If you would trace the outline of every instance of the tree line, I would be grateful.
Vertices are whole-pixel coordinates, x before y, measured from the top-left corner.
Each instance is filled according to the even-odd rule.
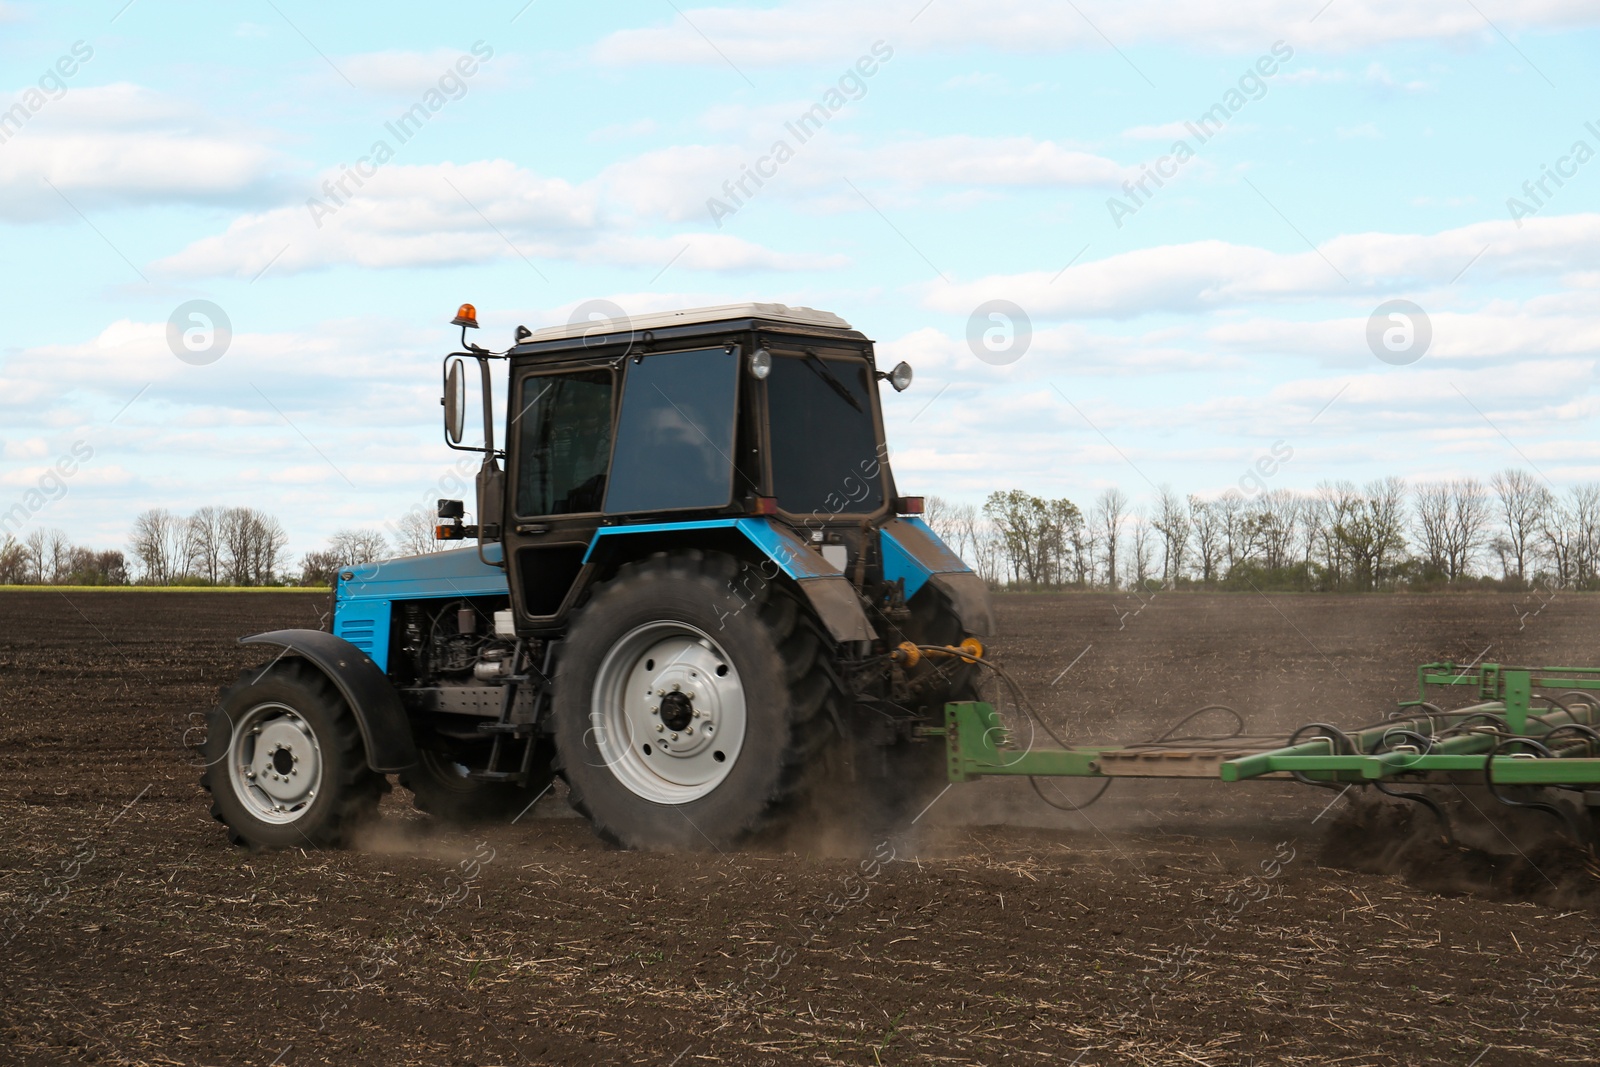
[[[1600,483],[1584,483],[1559,493],[1529,472],[1508,468],[1483,483],[1472,477],[1408,484],[1400,478],[1322,482],[1311,493],[1261,487],[1208,498],[1161,488],[1140,504],[1116,487],[1101,491],[1085,511],[1068,498],[1048,499],[1017,489],[992,492],[981,505],[927,497],[925,520],[995,587],[1104,589],[1196,586],[1248,590],[1360,591],[1474,583],[1577,589],[1600,588]],[[291,561],[284,526],[275,516],[251,507],[205,507],[186,516],[156,507],[135,517],[126,552],[75,546],[61,529],[36,529],[19,542],[8,534],[0,545],[0,584],[327,586],[341,568],[398,555],[424,554],[447,546],[434,540],[431,516],[416,508],[387,529],[341,529],[322,547]]]
[[[0,584],[228,586],[328,586],[339,569],[392,556],[436,551],[445,546],[434,540],[431,520],[415,510],[391,528],[392,537],[377,529],[344,529],[333,535],[323,549],[313,550],[294,562],[287,552],[288,536],[279,518],[255,508],[205,506],[186,516],[161,508],[148,509],[134,518],[126,551],[96,549],[75,545],[61,529],[35,529],[20,541],[8,534],[0,545]]]
[[[982,505],[927,498],[925,520],[996,587],[1113,589],[1187,586],[1317,591],[1352,591],[1427,587],[1470,582],[1577,589],[1600,586],[1600,484],[1585,483],[1560,494],[1526,471],[1510,469],[1494,474],[1487,485],[1472,477],[1412,483],[1390,476],[1359,486],[1349,481],[1324,482],[1308,493],[1285,489],[1231,490],[1215,498],[1179,494],[1164,486],[1140,506],[1118,487],[1101,491],[1086,511],[1067,498],[1047,499],[1017,489],[992,492]]]

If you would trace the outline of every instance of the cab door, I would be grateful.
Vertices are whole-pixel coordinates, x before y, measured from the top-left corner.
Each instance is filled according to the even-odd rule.
[[[526,625],[555,627],[585,576],[583,558],[600,522],[606,492],[616,408],[618,371],[611,365],[533,366],[513,375],[507,426],[508,467],[503,538],[512,603]]]

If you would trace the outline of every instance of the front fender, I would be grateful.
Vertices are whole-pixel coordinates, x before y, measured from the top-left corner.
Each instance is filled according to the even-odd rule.
[[[344,639],[322,631],[290,628],[241,638],[240,643],[278,646],[315,664],[338,689],[355,715],[366,750],[368,765],[377,773],[396,773],[412,766],[419,760],[416,746],[405,712],[389,679],[365,653]]]

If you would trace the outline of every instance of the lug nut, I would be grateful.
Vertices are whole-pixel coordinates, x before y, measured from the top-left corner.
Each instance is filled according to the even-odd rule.
[[[665,728],[663,724],[658,722],[655,725],[656,730],[659,732],[664,732]]]
[[[679,734],[675,732],[670,734],[670,738],[673,740],[679,740]]]

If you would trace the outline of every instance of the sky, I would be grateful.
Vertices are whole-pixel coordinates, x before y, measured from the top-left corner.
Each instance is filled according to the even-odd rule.
[[[568,6],[544,0],[459,4],[0,2],[0,503],[14,533],[59,526],[79,543],[125,548],[131,518],[146,507],[256,506],[280,516],[296,559],[342,527],[390,527],[419,503],[458,494],[464,455],[445,449],[439,424],[440,360],[457,345],[456,305],[475,303],[485,346],[612,305],[630,314],[753,300],[835,311],[878,342],[880,364],[912,363],[914,386],[883,401],[900,491],[972,501],[1011,486],[1084,504],[1113,484],[1145,502],[1162,486],[1206,494],[1395,475],[1421,481],[1523,466],[1559,490],[1600,476],[1594,374],[1600,327],[1600,3],[1431,0],[1399,6],[1354,0],[1204,4],[923,0],[866,5],[835,0],[700,7],[670,0]]]

